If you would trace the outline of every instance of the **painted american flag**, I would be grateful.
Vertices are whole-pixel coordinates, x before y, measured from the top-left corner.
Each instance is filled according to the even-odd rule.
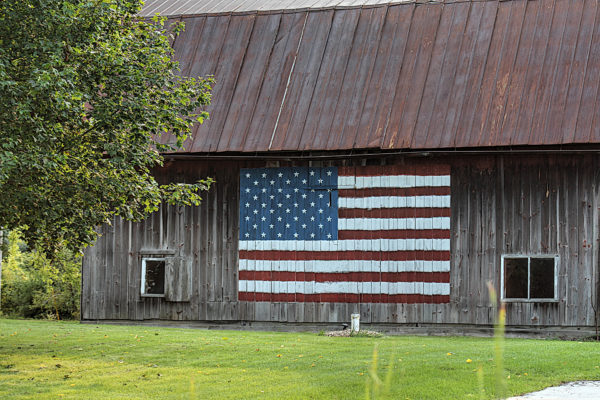
[[[241,169],[240,177],[239,297],[240,301],[379,303],[449,303],[450,239],[450,169],[447,165],[421,166],[304,167]]]

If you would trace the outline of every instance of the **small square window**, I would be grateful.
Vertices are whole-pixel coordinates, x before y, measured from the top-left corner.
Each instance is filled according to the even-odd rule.
[[[151,297],[164,297],[165,291],[165,274],[166,258],[143,258],[142,261],[141,295]]]
[[[533,302],[542,301],[557,301],[557,262],[558,258],[554,256],[502,256],[502,299],[508,301],[529,301]]]

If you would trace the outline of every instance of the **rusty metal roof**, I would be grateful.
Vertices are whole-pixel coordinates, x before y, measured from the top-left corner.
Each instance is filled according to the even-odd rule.
[[[437,149],[504,146],[600,143],[600,3],[596,0],[525,0],[386,4],[370,7],[220,15],[184,16],[186,30],[173,44],[184,75],[214,75],[217,82],[214,91],[210,120],[195,129],[194,139],[186,144],[186,152],[241,152],[376,149]],[[179,5],[173,12],[180,12],[196,1],[172,0],[168,4]],[[291,4],[291,0],[259,0],[261,4]]]

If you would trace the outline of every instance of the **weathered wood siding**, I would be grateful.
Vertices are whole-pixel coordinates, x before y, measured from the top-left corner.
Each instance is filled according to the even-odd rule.
[[[173,162],[157,174],[160,180],[192,181],[208,175],[214,177],[217,182],[200,207],[165,206],[142,223],[124,222],[118,219],[100,229],[103,235],[94,246],[86,251],[83,270],[82,319],[149,319],[225,321],[336,322],[347,321],[351,313],[360,312],[363,323],[422,323],[493,324],[493,311],[486,284],[490,280],[499,292],[501,254],[556,254],[560,257],[558,283],[559,301],[555,303],[507,303],[507,324],[521,326],[593,326],[598,276],[598,224],[600,163],[597,157],[576,155],[514,156],[491,156],[482,157],[437,158],[396,158],[346,161],[345,163],[375,163],[448,162],[452,168],[451,277],[451,296],[449,304],[378,304],[237,302],[237,263],[239,168],[246,167],[275,166],[259,162],[188,161]],[[169,288],[178,301],[140,297],[141,250],[168,250],[175,257],[178,276],[190,276],[189,287]]]

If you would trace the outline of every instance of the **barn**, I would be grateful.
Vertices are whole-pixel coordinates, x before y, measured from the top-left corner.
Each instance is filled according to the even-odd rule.
[[[216,83],[208,121],[196,127],[184,150],[166,155],[166,164],[154,172],[160,182],[191,182],[209,176],[217,180],[200,207],[165,206],[140,224],[117,219],[101,228],[102,236],[85,254],[83,264],[82,321],[225,325],[285,329],[292,327],[339,326],[359,312],[362,324],[399,332],[486,332],[494,324],[495,310],[489,296],[488,281],[505,304],[508,331],[557,335],[594,332],[598,324],[600,171],[600,6],[598,0],[467,0],[386,2],[381,0],[148,0],[141,16],[161,15],[185,22],[186,30],[172,42],[184,75],[214,75]]]

